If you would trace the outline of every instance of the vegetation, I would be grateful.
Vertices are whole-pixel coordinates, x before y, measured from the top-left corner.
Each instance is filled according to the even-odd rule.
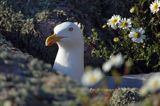
[[[133,62],[135,64],[130,73],[143,73],[154,72],[159,71],[160,67],[160,38],[159,34],[160,32],[159,27],[160,15],[158,11],[155,15],[152,13],[149,7],[152,2],[147,0],[140,0],[140,1],[134,4],[131,8],[130,13],[131,25],[133,25],[129,28],[124,29],[117,26],[118,28],[114,29],[108,25],[107,26],[107,22],[103,27],[104,29],[107,33],[103,36],[99,36],[97,32],[93,31],[93,35],[92,37],[88,37],[86,41],[89,45],[95,45],[93,46],[92,47],[92,56],[97,58],[101,57],[102,58],[98,60],[102,63],[107,60],[109,59],[110,55],[120,52],[125,56],[126,61],[129,60]],[[136,28],[141,28],[143,29],[145,33],[144,34],[146,37],[143,42],[134,42],[129,36],[130,32]]]

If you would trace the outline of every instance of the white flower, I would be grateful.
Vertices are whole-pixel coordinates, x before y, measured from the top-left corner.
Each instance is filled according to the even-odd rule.
[[[120,15],[114,15],[108,20],[107,25],[110,26],[112,27],[110,28],[117,29],[117,26],[121,19]]]
[[[143,39],[144,40],[146,36],[144,35],[145,31],[141,28],[136,28],[138,29],[132,29],[130,33],[129,34],[130,39],[131,38],[133,42],[142,43],[143,43]]]
[[[131,19],[128,19],[125,18],[121,19],[121,20],[119,24],[119,28],[126,29],[130,28],[131,26]]]
[[[160,90],[160,80],[159,75],[153,75],[153,77],[152,75],[140,90],[140,94],[143,95],[143,96],[148,94],[149,93],[155,93],[155,92]]]
[[[94,69],[93,71],[90,70],[84,73],[84,75],[82,77],[82,84],[85,86],[93,86],[99,82],[103,77],[103,74],[100,69],[96,68],[98,69]]]
[[[109,60],[103,64],[102,69],[106,72],[110,71],[112,67],[116,67],[117,68],[121,66],[124,62],[124,59],[121,53],[119,53],[119,54],[111,56],[110,60]]]
[[[135,7],[133,7],[130,9],[130,13],[134,13],[135,9]]]
[[[105,72],[109,72],[111,70],[112,66],[112,64],[110,60],[106,62],[105,62],[102,67],[102,68]]]
[[[121,53],[118,54],[113,56],[112,56],[110,60],[113,66],[117,67],[117,68],[121,66],[124,62],[124,59]]]
[[[160,5],[160,1],[156,0],[154,2],[153,1],[151,5],[150,3],[150,9],[153,14],[157,13],[159,10]]]

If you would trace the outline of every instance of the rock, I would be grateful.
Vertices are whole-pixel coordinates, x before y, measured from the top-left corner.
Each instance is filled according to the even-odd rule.
[[[34,105],[43,106],[53,106],[58,104],[60,105],[64,104],[69,105],[75,105],[82,104],[79,102],[75,102],[77,99],[80,92],[84,93],[84,92],[88,93],[87,89],[81,87],[77,84],[70,80],[70,78],[65,77],[61,75],[59,75],[52,71],[52,66],[49,64],[44,63],[44,62],[34,58],[28,54],[24,53],[17,49],[13,47],[11,43],[7,42],[3,37],[4,36],[0,35],[0,105],[3,104],[6,106],[16,106],[20,105],[27,106],[36,106]]]
[[[117,89],[113,92],[112,96],[113,95],[110,100],[110,106],[127,106],[132,103],[138,102],[143,99],[142,98],[139,94],[138,96],[137,93],[138,89],[129,89],[123,88],[125,89]]]

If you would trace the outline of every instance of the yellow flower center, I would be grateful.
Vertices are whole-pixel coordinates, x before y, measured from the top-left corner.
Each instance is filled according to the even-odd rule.
[[[118,19],[113,19],[112,22],[112,24],[116,24],[118,21]]]
[[[97,77],[94,75],[93,74],[90,80],[91,83],[95,83],[97,81]]]
[[[153,83],[153,87],[156,88],[158,87],[158,82],[156,81],[154,82]]]
[[[121,26],[124,27],[128,26],[128,22],[126,21],[125,21],[121,23]]]
[[[154,7],[153,8],[154,12],[155,11],[159,8],[158,3],[155,3]]]
[[[116,37],[112,40],[115,42],[119,42],[119,38],[117,37]]]
[[[134,38],[140,38],[141,35],[140,32],[135,32],[133,35]]]

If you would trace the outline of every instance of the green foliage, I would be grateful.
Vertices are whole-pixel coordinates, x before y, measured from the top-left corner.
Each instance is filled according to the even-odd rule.
[[[104,41],[101,41],[98,36],[98,34],[95,30],[94,28],[92,31],[93,32],[92,36],[88,37],[85,38],[85,42],[92,48],[92,53],[91,51],[92,57],[98,58],[96,59],[101,58],[108,58],[108,55],[112,54],[111,53],[111,51],[107,51],[107,47],[106,49]]]
[[[132,28],[137,28],[142,27],[145,31],[146,38],[143,43],[138,43],[134,42],[128,37],[130,30],[126,29],[118,29],[114,30],[105,24],[103,27],[106,32],[107,33],[103,34],[105,36],[98,36],[96,32],[95,31],[93,32],[92,41],[90,37],[87,43],[91,44],[91,42],[95,42],[96,47],[93,47],[93,49],[92,53],[93,57],[102,57],[106,60],[113,54],[119,52],[126,56],[126,60],[129,59],[133,61],[134,63],[134,68],[132,68],[132,73],[149,72],[160,71],[160,29],[159,31],[160,24],[160,16],[159,12],[156,14],[152,14],[149,7],[152,2],[153,1],[144,0],[140,0],[134,4],[130,11],[131,12],[130,17],[131,15],[132,24]],[[99,41],[101,42],[96,42]]]

